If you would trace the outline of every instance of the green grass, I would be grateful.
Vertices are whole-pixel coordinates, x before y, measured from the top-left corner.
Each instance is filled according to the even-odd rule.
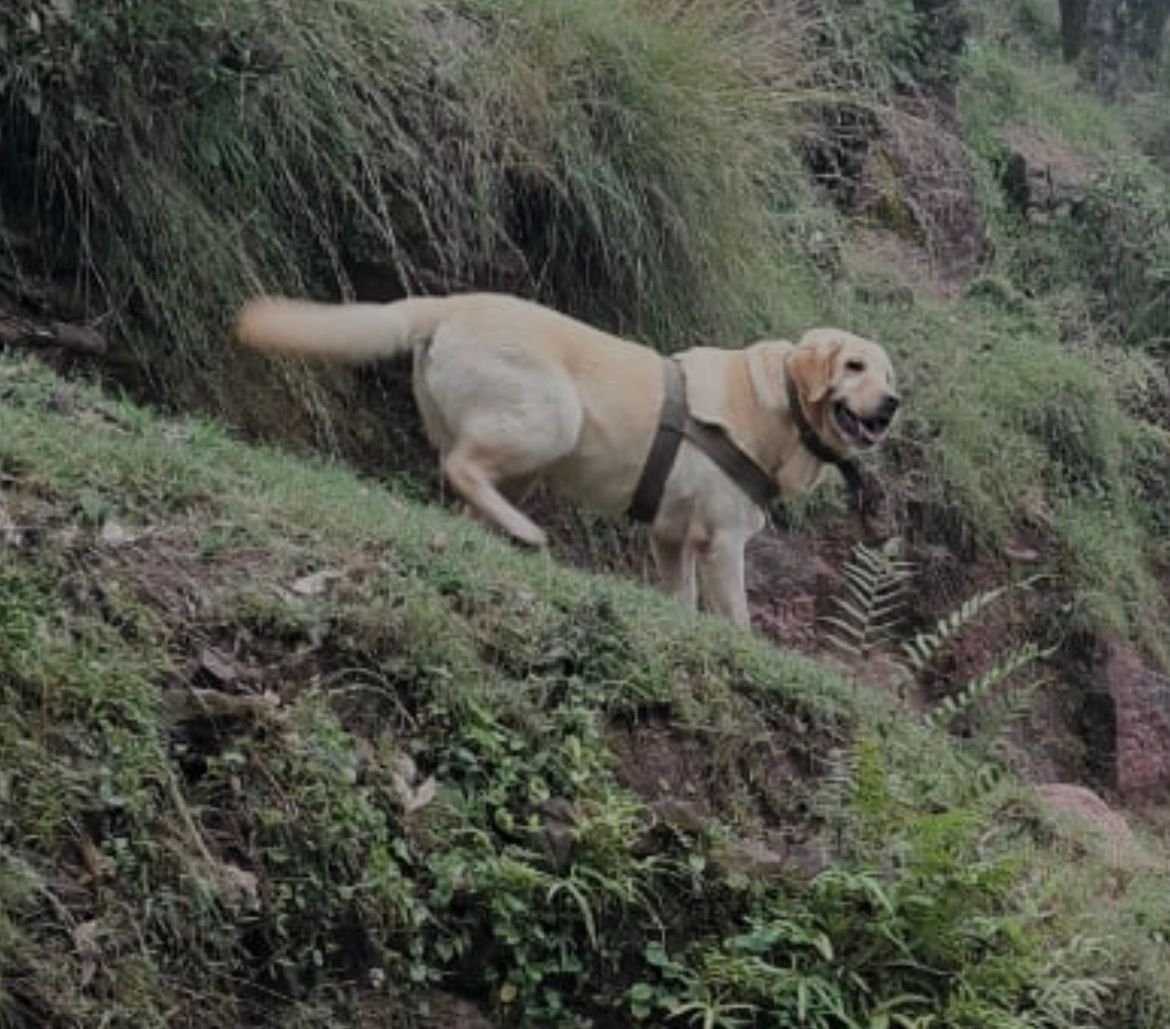
[[[1040,504],[1071,551],[1066,565],[1101,623],[1131,634],[1164,615],[1144,567],[1156,502],[1134,486],[1151,478],[1151,434],[1124,419],[1089,363],[1064,353],[1056,338],[1088,323],[1101,339],[1148,337],[1166,310],[1157,245],[1149,262],[1125,247],[1136,229],[1164,228],[1166,206],[1119,119],[1076,87],[1074,73],[1050,58],[1052,6],[982,12],[981,33],[956,65],[965,130],[997,256],[987,278],[1006,281],[1008,299],[893,311],[849,299],[859,273],[833,251],[851,245],[844,218],[810,188],[796,152],[811,136],[809,115],[856,107],[882,119],[907,74],[938,74],[910,5],[890,0],[877,12],[828,8],[817,21],[759,25],[741,5],[587,5],[557,1],[282,4],[187,0],[170,9],[114,4],[42,24],[21,7],[5,15],[7,63],[0,94],[13,148],[13,175],[0,184],[3,215],[64,240],[137,382],[153,400],[226,413],[246,431],[360,457],[367,468],[421,463],[401,427],[387,433],[382,412],[406,399],[368,381],[253,360],[226,347],[225,326],[242,295],[262,287],[331,294],[344,289],[355,266],[371,260],[409,288],[514,288],[669,349],[700,342],[736,345],[755,336],[797,336],[814,323],[841,323],[889,343],[912,390],[905,473],[921,479],[929,525],[906,529],[997,546]],[[1004,205],[996,179],[1006,124],[1031,123],[1093,154],[1130,153],[1133,170],[1094,193],[1097,216],[1087,227],[1032,234]],[[830,496],[798,504],[794,519],[837,513]],[[1117,517],[1127,529],[1116,537],[1095,530]],[[1111,241],[1111,260],[1089,259],[1101,240]],[[1057,396],[1069,392],[1085,410],[1063,410]],[[1141,467],[1126,456],[1140,435]],[[1116,590],[1102,570],[1123,567]]]
[[[224,329],[243,296],[262,288],[333,295],[348,288],[353,268],[373,261],[386,287],[422,290],[494,287],[529,293],[617,328],[640,332],[669,350],[687,342],[735,337],[746,322],[761,322],[781,286],[769,257],[780,248],[780,221],[772,211],[805,186],[789,145],[798,123],[801,23],[787,20],[779,32],[759,33],[745,4],[587,6],[571,2],[336,2],[311,5],[262,0],[239,4],[202,0],[146,6],[112,2],[41,21],[30,2],[5,11],[0,96],[10,157],[0,194],[5,216],[59,240],[105,328],[129,350],[123,355],[153,397],[222,413],[247,403],[225,354]],[[331,386],[301,377],[292,379],[294,401],[321,442],[330,443]]]
[[[4,509],[20,536],[0,551],[0,681],[3,685],[0,958],[6,968],[0,1007],[6,1025],[167,1024],[371,1024],[362,1013],[393,1006],[402,1025],[423,1025],[436,988],[466,995],[505,1024],[584,1024],[587,1019],[661,1018],[673,1010],[750,1013],[754,1024],[846,1025],[867,1024],[882,1011],[972,1024],[1096,1026],[1089,1013],[1165,1003],[1152,971],[1105,961],[1077,941],[1093,902],[1052,906],[1061,875],[1090,875],[1094,858],[1052,863],[1053,839],[1019,818],[1017,793],[989,783],[978,760],[832,673],[619,579],[582,576],[331,466],[244,447],[206,424],[162,422],[24,363],[0,363],[0,452]],[[745,878],[733,858],[736,838],[765,836],[824,846],[831,866],[819,875],[792,863],[778,879]],[[628,777],[652,749],[691,756],[644,795],[631,790]],[[1150,909],[1134,892],[1133,910],[1113,923],[1130,961]],[[661,790],[695,811],[680,822],[648,805]],[[232,715],[213,704],[269,695]]]
[[[0,648],[0,1023],[15,1025],[341,1025],[424,1024],[436,989],[465,995],[503,1024],[700,1024],[915,1025],[1139,1028],[1167,1021],[1164,875],[1151,866],[1117,872],[1077,831],[1051,823],[1027,791],[997,777],[986,753],[931,732],[831,671],[694,616],[623,577],[578,576],[545,556],[525,555],[426,504],[407,480],[388,490],[332,464],[243,447],[208,423],[168,423],[20,364],[0,364],[0,515]],[[741,6],[450,1],[137,5],[111,1],[56,22],[24,3],[0,15],[0,124],[11,173],[0,173],[0,221],[36,236],[35,255],[0,252],[3,275],[75,274],[137,388],[159,402],[228,413],[237,428],[394,464],[410,451],[387,384],[256,363],[226,348],[223,330],[239,297],[262,286],[335,295],[366,260],[411,289],[512,288],[669,348],[842,325],[883,341],[894,354],[907,402],[896,441],[879,460],[913,544],[944,545],[985,570],[1016,535],[1040,540],[1055,593],[1049,630],[1122,633],[1165,661],[1166,457],[1164,352],[1166,180],[1116,112],[1088,96],[1056,59],[1051,2],[979,10],[976,37],[956,66],[923,43],[910,3],[889,0],[763,31]],[[844,215],[806,181],[795,146],[810,113],[888,116],[895,84],[953,72],[993,257],[960,299],[881,304],[867,285],[899,270],[867,267]],[[1020,122],[1118,166],[1091,191],[1087,222],[1036,232],[1007,208],[997,181],[1004,127]],[[817,876],[793,860],[775,882],[735,872],[736,839],[828,849],[829,868]],[[191,686],[231,698],[273,695],[242,714],[199,713]],[[831,489],[797,504],[792,520],[821,526],[842,513]],[[630,787],[630,753],[665,762],[657,785]],[[651,804],[662,791],[701,813],[678,821]]]

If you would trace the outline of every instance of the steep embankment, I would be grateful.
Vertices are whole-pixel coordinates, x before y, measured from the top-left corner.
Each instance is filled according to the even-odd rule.
[[[1108,846],[1056,825],[1009,776],[1089,782],[1117,803],[1159,802],[1170,782],[1165,690],[1167,616],[1170,190],[1165,72],[1107,106],[1060,60],[1056,4],[912,2],[757,4],[358,0],[68,4],[20,0],[0,12],[0,341],[104,357],[88,366],[155,405],[211,413],[245,433],[395,475],[393,490],[228,442],[221,430],[158,418],[10,362],[0,378],[0,855],[0,1014],[16,1025],[454,1024],[477,1016],[547,1025],[658,1023],[671,1011],[707,1024],[879,1025],[929,1017],[957,1026],[1154,1026],[1167,1022],[1165,885],[1157,862],[1095,798],[1059,784],[1044,795],[1107,826]],[[854,652],[844,665],[814,665],[679,611],[635,585],[639,537],[554,507],[558,554],[617,578],[577,578],[558,562],[521,556],[444,513],[400,369],[336,375],[256,361],[224,344],[224,327],[242,296],[259,288],[376,295],[472,288],[509,288],[669,349],[840,324],[882,340],[895,356],[907,402],[897,438],[874,465],[888,492],[884,528],[909,564],[853,555],[853,612],[841,576],[858,533],[831,487],[789,511],[753,559],[758,624],[809,653]],[[903,639],[954,613],[965,631],[913,677],[891,665]],[[896,625],[873,612],[880,598],[903,602]],[[951,740],[919,725],[924,711],[958,734]]]
[[[685,1012],[723,1024],[840,1026],[933,1016],[952,1026],[1147,1025],[1164,1000],[1164,878],[1153,852],[1113,829],[1109,840],[1061,823],[972,752],[832,673],[618,580],[578,575],[342,471],[240,446],[205,424],[163,421],[23,363],[0,363],[0,764],[3,774],[0,1012],[8,1025],[476,1025],[476,1008],[503,1023],[623,1025]]]

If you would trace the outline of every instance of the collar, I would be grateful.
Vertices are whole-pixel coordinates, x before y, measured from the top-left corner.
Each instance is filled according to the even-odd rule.
[[[817,434],[808,420],[801,403],[795,379],[786,373],[787,393],[791,415],[796,426],[804,448],[821,462],[835,465],[841,472],[852,501],[860,507],[864,484],[859,465],[855,458],[842,456],[829,447]]]

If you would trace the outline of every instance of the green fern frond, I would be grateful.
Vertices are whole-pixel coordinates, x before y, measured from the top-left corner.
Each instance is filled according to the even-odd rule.
[[[1024,589],[1037,580],[1035,576],[1012,585],[997,587],[980,592],[969,598],[953,611],[939,619],[930,630],[918,633],[911,640],[903,642],[902,651],[911,670],[916,674],[921,674],[926,668],[958,634],[994,603],[1012,591]]]
[[[833,629],[827,634],[829,640],[837,649],[854,658],[864,657],[876,648],[891,641],[899,624],[905,596],[905,585],[913,570],[913,565],[880,549],[871,548],[859,543],[854,548],[843,570],[845,582],[844,595],[835,597],[836,614],[822,620]]]
[[[994,741],[1000,738],[1011,724],[1019,721],[1028,711],[1037,692],[1051,681],[1042,677],[1000,692],[991,698],[979,711],[979,735],[986,740]]]
[[[970,680],[956,693],[945,698],[924,716],[925,724],[936,728],[949,725],[959,716],[967,713],[980,704],[989,699],[999,685],[1018,671],[1051,652],[1043,650],[1036,644],[1029,642],[1010,651],[1006,656],[984,672]],[[1029,688],[1034,689],[1036,684],[1030,684]]]

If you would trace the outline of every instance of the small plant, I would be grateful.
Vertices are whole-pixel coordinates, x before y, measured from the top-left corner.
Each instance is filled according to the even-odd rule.
[[[905,586],[914,568],[910,563],[896,557],[894,544],[876,550],[858,542],[844,568],[846,596],[833,598],[839,614],[824,619],[838,631],[829,635],[830,642],[851,658],[863,659],[890,642],[896,631],[905,602]]]
[[[900,626],[907,585],[913,574],[912,563],[894,556],[894,547],[875,549],[858,543],[845,566],[846,596],[834,598],[839,614],[825,619],[833,628],[828,640],[839,650],[853,659],[865,659],[877,650],[893,646]],[[953,689],[924,716],[925,723],[943,729],[977,708],[983,708],[989,737],[994,738],[1004,724],[1020,714],[1024,704],[1041,683],[1037,681],[1007,689],[1003,688],[1015,674],[1053,652],[1033,642],[1027,642],[1013,648],[989,667]],[[980,615],[1012,591],[1025,588],[1035,581],[1034,577],[1013,585],[996,587],[975,594],[926,629],[899,643],[899,684],[902,689],[922,679],[949,645]]]

